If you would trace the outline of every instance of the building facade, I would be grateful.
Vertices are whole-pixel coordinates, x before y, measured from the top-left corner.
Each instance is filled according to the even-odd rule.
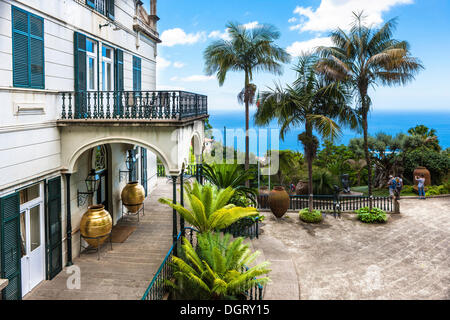
[[[151,12],[147,13],[140,0],[0,0],[0,123],[0,278],[8,279],[9,283],[2,293],[3,299],[20,299],[41,281],[52,278],[72,262],[72,256],[78,255],[80,246],[79,226],[82,215],[90,204],[103,204],[110,213],[115,224],[121,219],[123,212],[120,196],[121,191],[128,181],[137,180],[142,184],[148,196],[156,185],[157,157],[163,163],[168,174],[174,176],[181,174],[189,156],[189,149],[192,143],[196,154],[200,157],[204,133],[203,119],[208,116],[206,96],[178,91],[156,91],[156,59],[158,42],[156,0],[151,1]],[[88,192],[86,181],[93,176],[99,186],[92,192]]]

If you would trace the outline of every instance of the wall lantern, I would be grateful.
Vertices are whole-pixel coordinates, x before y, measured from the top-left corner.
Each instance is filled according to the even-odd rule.
[[[93,195],[98,189],[100,178],[99,180],[99,175],[96,173],[94,169],[92,169],[89,174],[86,178],[85,180],[86,188],[87,192],[80,192],[78,189],[77,192],[78,206],[84,205],[88,197]]]
[[[126,166],[128,170],[119,170],[119,181],[122,181],[122,174],[127,173],[130,181],[132,180],[133,172],[135,168],[136,159],[135,154],[135,150],[128,150],[127,153],[128,154],[125,163],[126,161]]]

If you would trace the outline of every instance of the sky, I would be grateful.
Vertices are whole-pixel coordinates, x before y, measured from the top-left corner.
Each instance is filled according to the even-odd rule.
[[[203,50],[216,39],[226,38],[226,24],[230,21],[237,22],[252,27],[262,23],[272,24],[282,33],[276,44],[285,49],[292,55],[292,61],[284,66],[284,74],[280,76],[264,73],[255,73],[253,82],[257,85],[259,90],[265,90],[276,82],[283,84],[292,83],[295,79],[295,73],[292,69],[300,53],[316,46],[329,44],[329,32],[337,27],[348,29],[351,21],[352,11],[364,10],[368,22],[378,26],[395,17],[398,17],[398,25],[393,38],[409,41],[412,55],[419,58],[425,67],[411,84],[400,87],[377,87],[370,92],[373,104],[373,110],[385,111],[428,112],[450,111],[450,0],[238,0],[159,0],[157,11],[159,17],[158,28],[162,42],[158,47],[157,68],[157,88],[161,90],[179,89],[208,95],[210,113],[243,111],[243,106],[239,105],[236,97],[243,87],[245,74],[237,72],[230,72],[223,86],[219,86],[216,77],[204,75]],[[149,0],[143,2],[148,6]]]

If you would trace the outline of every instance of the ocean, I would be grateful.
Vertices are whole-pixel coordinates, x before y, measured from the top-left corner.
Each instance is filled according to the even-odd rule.
[[[394,135],[401,133],[407,133],[408,129],[421,124],[436,130],[440,145],[444,149],[450,147],[450,112],[400,112],[372,111],[369,117],[369,134],[374,135],[379,132]],[[223,142],[222,134],[218,135],[219,131],[223,134],[224,126],[227,130],[232,129],[245,129],[245,114],[243,108],[242,112],[211,111],[210,112],[209,122],[216,131],[216,139]],[[303,148],[297,139],[297,135],[303,131],[303,128],[295,128],[286,135],[284,141],[279,138],[279,150],[289,149],[303,152]],[[354,131],[345,128],[341,137],[334,142],[338,145],[343,144],[347,145],[351,138],[362,137],[362,133],[360,134]],[[245,150],[243,142],[230,141],[231,138],[227,138],[227,146],[234,146],[241,151]],[[256,141],[250,141],[250,151],[256,154],[258,150]],[[250,116],[250,129],[258,130],[253,121],[253,112]],[[274,120],[268,127],[272,129],[278,129],[277,123]],[[259,148],[259,155],[263,155],[267,151],[263,148]],[[271,142],[272,147],[277,144],[272,141]]]

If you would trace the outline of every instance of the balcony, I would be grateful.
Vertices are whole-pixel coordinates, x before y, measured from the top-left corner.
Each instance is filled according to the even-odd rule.
[[[207,103],[207,96],[183,91],[81,91],[77,92],[61,92],[61,113],[59,121],[61,123],[82,122],[86,121],[95,122],[183,122],[201,119],[208,116]]]

